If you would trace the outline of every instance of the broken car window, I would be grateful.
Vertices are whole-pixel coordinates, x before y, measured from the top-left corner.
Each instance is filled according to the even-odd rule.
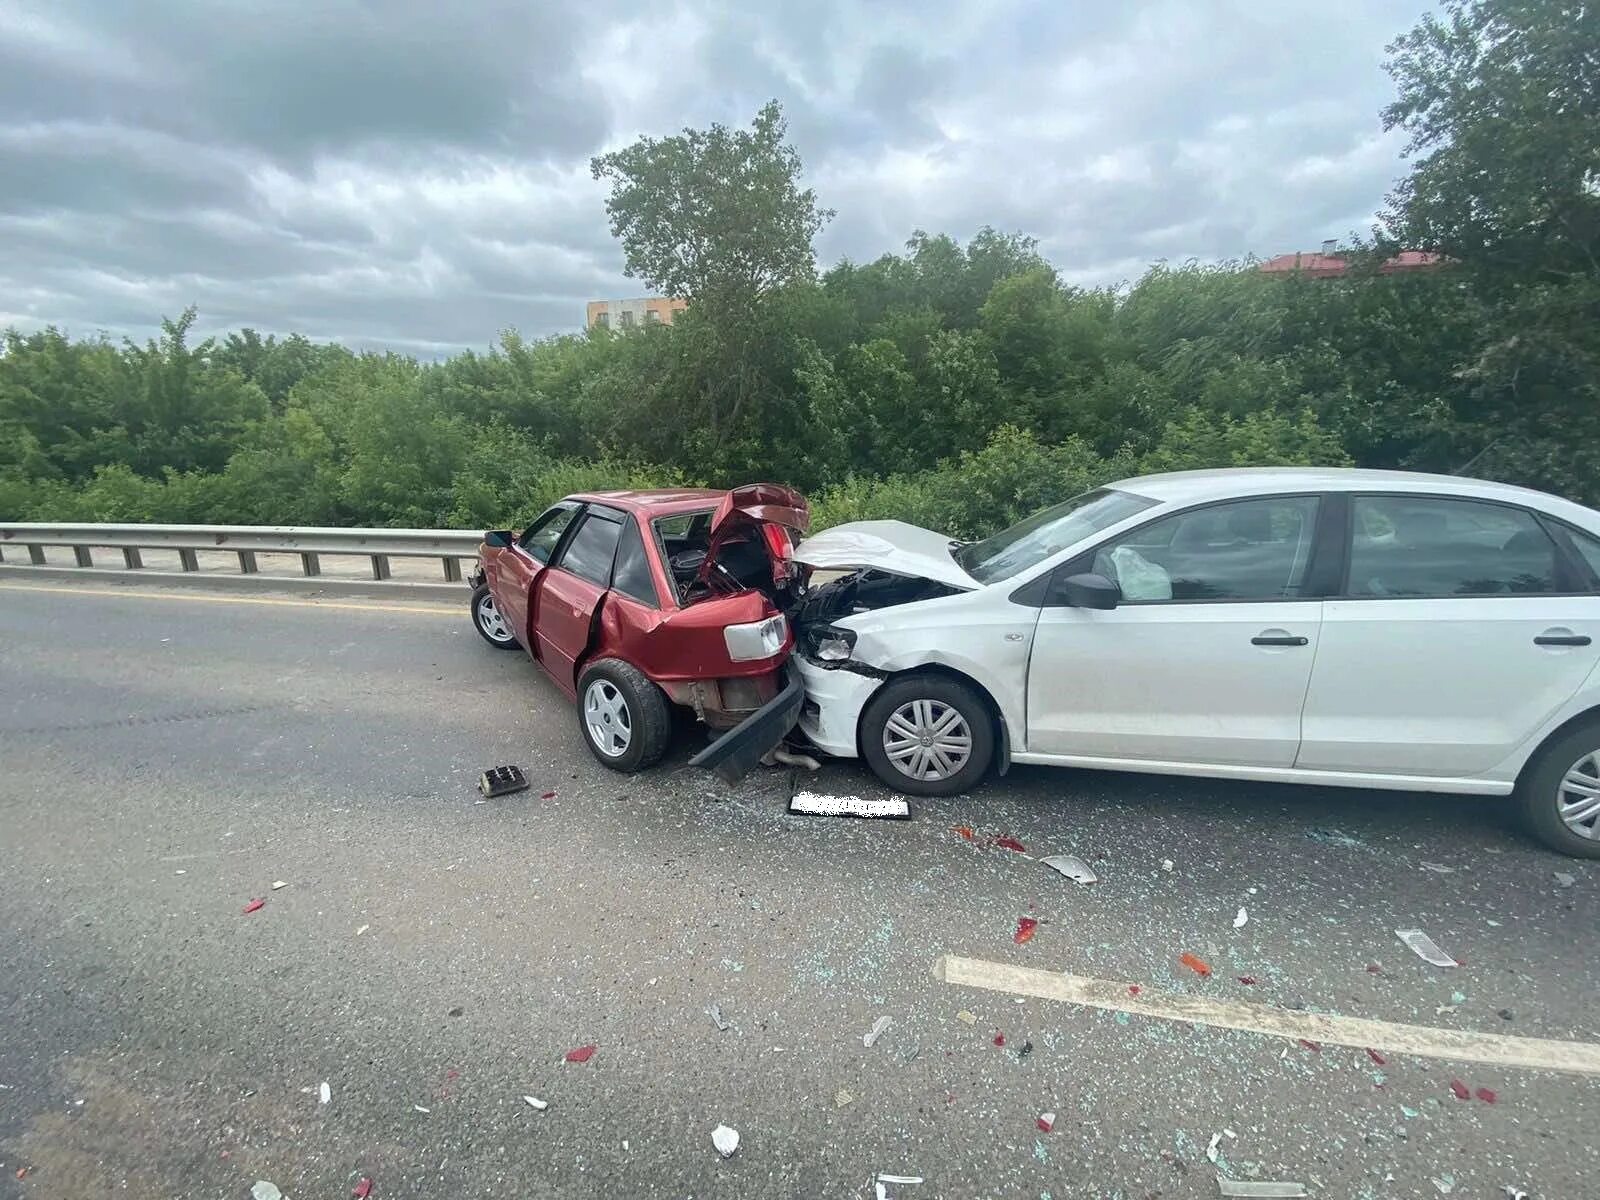
[[[578,511],[577,506],[569,504],[555,507],[538,517],[519,538],[519,545],[541,563],[548,563],[562,535]]]
[[[1152,499],[1110,489],[1097,489],[1042,511],[989,538],[959,548],[953,555],[958,564],[980,583],[988,583],[1007,579],[1048,559],[1056,553],[1157,503]]]

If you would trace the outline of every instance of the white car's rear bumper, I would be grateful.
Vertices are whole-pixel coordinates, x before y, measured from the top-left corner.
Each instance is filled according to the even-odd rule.
[[[806,695],[799,722],[801,731],[823,752],[840,757],[857,757],[857,731],[861,710],[884,681],[843,669],[824,669],[796,654],[790,661],[802,680]]]

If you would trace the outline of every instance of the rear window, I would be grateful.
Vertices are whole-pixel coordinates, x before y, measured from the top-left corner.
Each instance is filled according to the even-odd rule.
[[[621,532],[621,522],[590,511],[570,538],[557,566],[572,574],[601,586],[609,586],[614,556]]]

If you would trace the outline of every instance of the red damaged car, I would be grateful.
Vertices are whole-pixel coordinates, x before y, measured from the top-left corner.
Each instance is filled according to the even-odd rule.
[[[691,489],[580,494],[563,499],[522,531],[487,531],[472,582],[471,616],[479,633],[496,648],[524,647],[563,691],[576,700],[585,741],[600,763],[620,771],[636,771],[657,762],[670,744],[671,704],[685,706],[714,730],[748,724],[739,737],[713,745],[692,761],[714,767],[733,754],[746,770],[793,726],[803,698],[802,687],[784,668],[794,641],[785,614],[798,578],[791,535],[806,532],[810,514],[804,497],[785,486],[756,484],[725,491]]]

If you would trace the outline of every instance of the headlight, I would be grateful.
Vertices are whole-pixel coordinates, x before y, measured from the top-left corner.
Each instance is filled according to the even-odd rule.
[[[730,659],[737,662],[758,660],[772,657],[781,651],[787,636],[787,618],[781,614],[756,623],[732,625],[724,628],[725,642]]]
[[[851,659],[856,638],[855,631],[828,626],[824,626],[812,631],[811,636],[814,657],[824,662],[842,662]]]

